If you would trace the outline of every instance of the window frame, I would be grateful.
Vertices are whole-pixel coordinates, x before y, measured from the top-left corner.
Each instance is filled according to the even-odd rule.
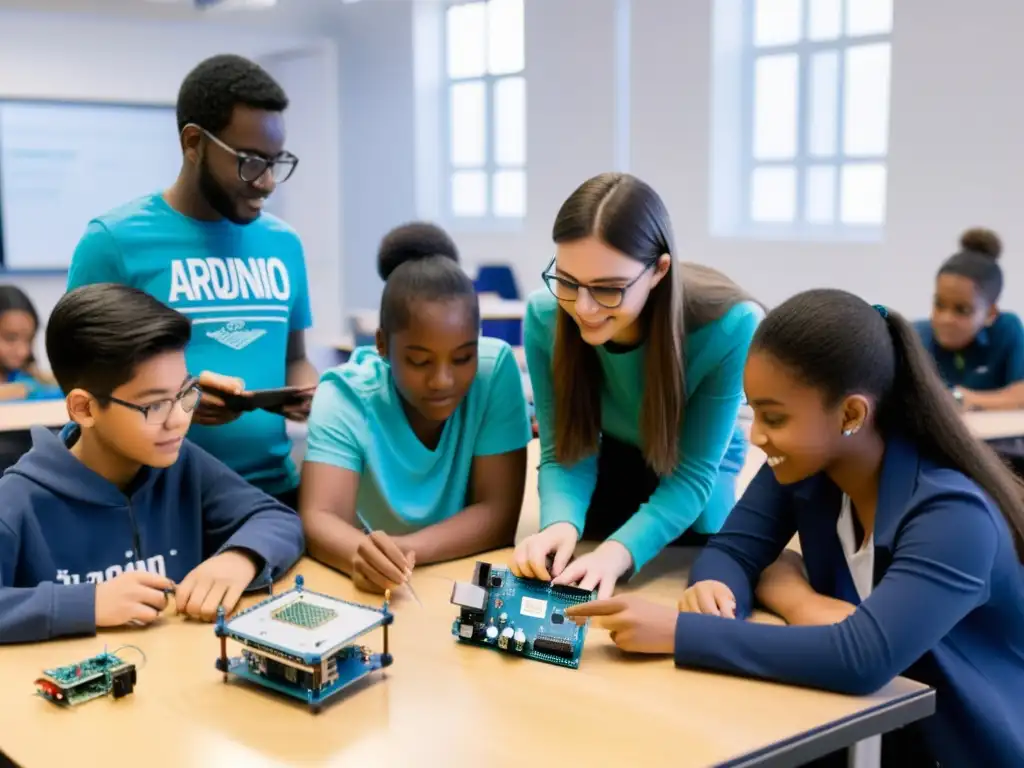
[[[527,194],[529,154],[528,147],[523,165],[503,165],[496,161],[496,108],[495,89],[502,80],[523,79],[525,88],[524,121],[527,122],[529,94],[528,87],[528,67],[524,50],[524,65],[517,71],[499,74],[493,74],[486,71],[479,75],[451,77],[448,72],[448,12],[451,7],[478,4],[489,5],[492,0],[448,0],[444,3],[440,28],[441,42],[440,114],[441,172],[439,198],[444,220],[455,229],[463,231],[521,231],[528,211],[528,200],[524,199],[524,211],[523,216],[500,216],[494,213],[494,177],[500,171],[520,171],[524,178],[524,198]],[[451,89],[455,84],[478,82],[484,84],[484,111],[486,123],[484,134],[484,163],[480,166],[457,166],[452,162],[451,143],[452,138]],[[485,213],[479,217],[455,214],[452,203],[452,181],[454,174],[460,171],[479,171],[485,173]],[[525,45],[525,0],[524,5],[524,49]]]
[[[839,37],[825,40],[808,40],[811,0],[801,0],[801,36],[795,43],[760,45],[755,42],[756,0],[742,0],[741,92],[740,103],[740,149],[737,209],[738,234],[764,240],[877,241],[883,239],[888,217],[888,193],[881,224],[844,223],[841,219],[842,167],[854,165],[881,165],[886,169],[888,186],[889,146],[882,155],[847,155],[844,149],[845,115],[845,53],[851,48],[881,44],[888,45],[890,54],[889,75],[892,71],[892,23],[888,32],[848,36],[845,31],[848,0],[838,0],[841,23]],[[760,160],[754,157],[755,91],[756,63],[761,57],[796,53],[798,62],[797,121],[796,151],[792,159]],[[837,54],[835,128],[835,154],[825,157],[812,156],[809,151],[811,61],[814,54],[833,51]],[[758,222],[752,216],[752,175],[756,168],[794,168],[795,175],[794,220],[787,222]],[[834,168],[833,193],[833,220],[830,224],[805,222],[806,171],[811,165]],[[886,131],[891,131],[891,88],[887,121]]]

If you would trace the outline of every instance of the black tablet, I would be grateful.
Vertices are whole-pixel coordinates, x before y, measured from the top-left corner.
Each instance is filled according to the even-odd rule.
[[[231,410],[239,412],[248,412],[260,409],[272,412],[276,412],[287,406],[298,405],[312,398],[316,388],[284,387],[272,389],[257,390],[238,395],[225,393],[214,390],[215,394],[223,399],[227,407]]]

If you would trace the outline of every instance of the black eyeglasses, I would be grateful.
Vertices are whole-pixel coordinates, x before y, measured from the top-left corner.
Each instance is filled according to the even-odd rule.
[[[192,378],[174,398],[165,399],[145,405],[140,405],[109,396],[97,399],[105,400],[142,413],[146,423],[153,425],[166,423],[172,413],[175,406],[179,404],[186,413],[192,412],[198,404],[201,397],[201,391],[198,384],[198,379]]]
[[[624,285],[620,286],[584,285],[550,272],[555,263],[554,257],[542,274],[542,278],[551,293],[560,301],[576,302],[580,289],[585,289],[596,303],[605,308],[612,309],[619,307],[624,299],[626,292],[642,278],[657,261],[648,262],[637,276]]]
[[[206,137],[222,149],[234,155],[237,159],[238,173],[239,178],[244,182],[252,184],[259,180],[269,170],[275,183],[283,183],[291,177],[298,163],[298,158],[290,152],[285,151],[272,158],[237,150],[227,144],[210,132],[196,125]]]

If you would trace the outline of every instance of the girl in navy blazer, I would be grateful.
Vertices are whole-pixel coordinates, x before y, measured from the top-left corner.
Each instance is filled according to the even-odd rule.
[[[597,616],[625,651],[674,654],[677,666],[704,668],[858,695],[871,693],[901,674],[937,689],[937,714],[883,739],[883,762],[905,767],[941,764],[942,768],[1024,766],[1024,489],[993,452],[969,433],[910,324],[898,315],[839,290],[814,290],[797,295],[770,312],[757,331],[745,369],[745,391],[755,414],[750,441],[764,450],[769,459],[694,566],[678,611],[626,596],[589,603],[568,612],[578,617]],[[790,627],[747,622],[756,596],[765,607],[784,618]],[[804,559],[782,550],[798,532]]]

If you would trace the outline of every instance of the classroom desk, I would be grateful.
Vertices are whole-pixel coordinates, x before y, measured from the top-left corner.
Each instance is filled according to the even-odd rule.
[[[205,766],[347,766],[383,768],[481,767],[499,768],[537,764],[599,766],[790,766],[932,714],[935,693],[918,683],[899,678],[875,695],[856,698],[738,678],[675,669],[670,658],[623,658],[603,631],[591,629],[579,670],[510,658],[492,650],[459,645],[450,632],[457,611],[449,602],[452,580],[471,577],[473,559],[416,569],[413,582],[423,608],[400,590],[393,596],[391,642],[395,663],[314,715],[298,702],[238,682],[224,684],[214,665],[219,646],[212,626],[165,616],[160,627],[108,633],[93,638],[0,648],[0,748],[22,768],[106,766],[129,759],[154,768]],[[139,645],[147,655],[134,694],[118,701],[106,698],[67,711],[31,694],[38,669],[72,661],[127,643]],[[668,551],[650,565],[637,588],[652,598],[674,604],[693,551]],[[358,595],[347,578],[307,559],[297,568],[309,589],[374,603],[372,596]],[[510,549],[481,558],[496,563],[506,562]],[[379,632],[364,637],[364,642],[379,650]],[[278,586],[291,587],[291,577]]]
[[[1024,410],[1013,410],[1011,411],[972,411],[964,413],[964,419],[974,435],[983,440],[992,440],[1024,437]]]
[[[0,432],[24,431],[35,425],[50,427],[60,427],[68,421],[65,399],[53,399],[51,400],[37,400],[0,403]]]

